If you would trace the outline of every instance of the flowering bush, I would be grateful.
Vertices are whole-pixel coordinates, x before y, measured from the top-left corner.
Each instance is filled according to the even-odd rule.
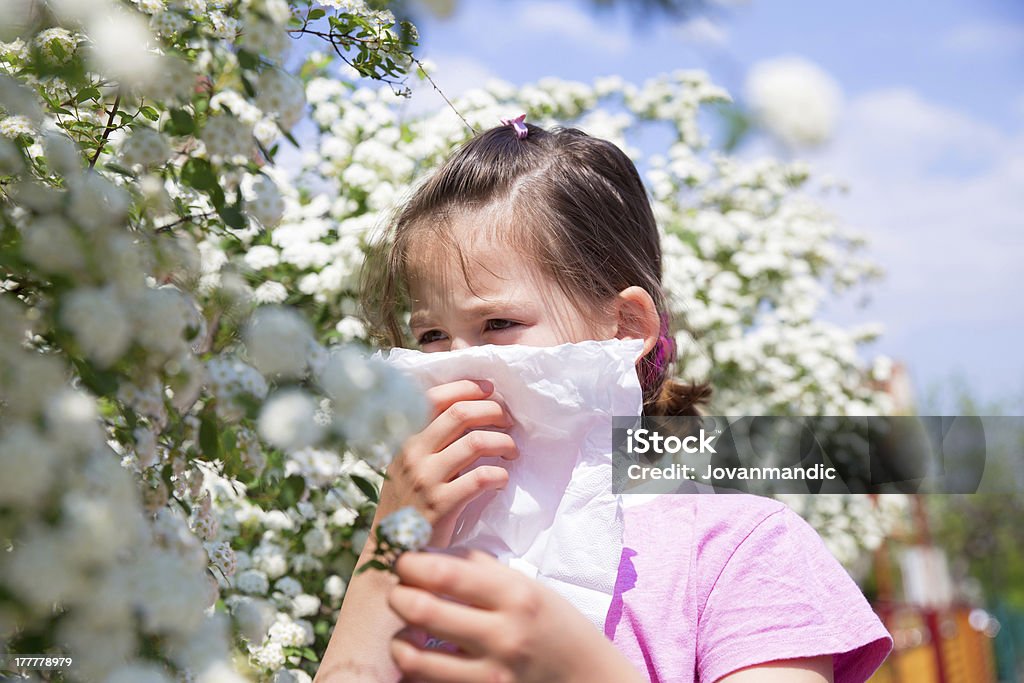
[[[416,30],[357,1],[218,0],[18,0],[0,34],[0,192],[0,518],[6,551],[0,561],[0,631],[11,653],[70,653],[81,680],[310,680],[370,525],[382,471],[404,437],[423,425],[425,400],[404,378],[366,355],[367,336],[355,302],[356,273],[378,244],[376,230],[408,188],[471,133],[518,109],[540,124],[571,123],[623,145],[645,167],[665,243],[665,278],[678,320],[682,375],[713,380],[722,412],[848,414],[887,410],[855,351],[871,333],[826,325],[815,318],[828,289],[840,290],[874,273],[851,249],[859,243],[806,194],[810,172],[799,164],[740,160],[707,153],[695,119],[700,105],[727,98],[700,73],[680,72],[636,86],[611,77],[588,85],[550,80],[518,88],[497,81],[457,99],[452,110],[410,118],[399,105]],[[307,107],[317,130],[299,169],[280,170],[272,163]],[[668,126],[673,139],[663,154],[643,159],[628,136],[647,125]],[[291,36],[326,42],[332,55],[312,52],[293,73],[285,69]]]

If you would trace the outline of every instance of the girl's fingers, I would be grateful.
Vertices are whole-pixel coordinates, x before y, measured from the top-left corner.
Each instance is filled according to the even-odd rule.
[[[405,641],[393,639],[391,643],[391,656],[404,676],[403,680],[409,679],[418,683],[477,683],[488,680],[494,680],[493,676],[488,675],[487,664],[481,660],[464,655],[443,653],[433,650],[421,650]]]
[[[517,577],[522,578],[521,574],[505,567],[494,558],[477,550],[466,552],[406,552],[399,557],[394,566],[402,585],[421,589],[428,592],[448,596],[463,603],[462,609],[473,609],[466,605],[489,610],[495,610],[507,601],[502,598],[513,588],[506,572],[511,572]]]
[[[491,400],[483,399],[479,400],[459,400],[452,404],[425,427],[417,437],[419,448],[431,453],[439,452],[469,431],[475,428],[489,427],[507,428],[512,426],[512,421],[501,404]]]
[[[440,477],[443,481],[450,481],[456,478],[459,471],[469,466],[482,457],[501,457],[506,460],[513,460],[519,457],[518,447],[512,437],[506,433],[481,429],[469,432],[438,453],[433,459],[441,470]]]
[[[486,492],[504,488],[509,480],[509,474],[507,470],[499,466],[487,465],[481,465],[458,477],[446,484],[442,494],[452,510],[461,510],[476,498]]]
[[[432,421],[454,403],[461,400],[477,400],[486,398],[492,394],[494,390],[493,383],[486,380],[471,380],[467,379],[447,383],[430,388],[426,392],[426,397],[431,407],[430,421]]]
[[[477,655],[485,652],[479,641],[500,627],[495,614],[487,611],[455,603],[418,588],[399,584],[393,588],[388,596],[388,604],[402,620],[417,630],[421,629],[436,637],[462,647],[468,654]],[[407,640],[411,633],[407,633],[403,640]]]

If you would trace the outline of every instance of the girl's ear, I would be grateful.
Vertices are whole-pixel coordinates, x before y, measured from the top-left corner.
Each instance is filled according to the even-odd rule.
[[[616,300],[617,316],[617,325],[616,338],[640,338],[644,340],[644,347],[641,356],[645,356],[656,346],[660,333],[661,321],[653,299],[646,290],[638,286],[630,286],[619,293]]]

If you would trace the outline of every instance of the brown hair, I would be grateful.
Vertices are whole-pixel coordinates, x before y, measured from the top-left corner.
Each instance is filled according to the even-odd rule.
[[[419,186],[391,223],[388,235],[369,251],[360,282],[364,313],[375,341],[392,346],[404,346],[407,339],[399,318],[409,304],[408,284],[414,260],[422,255],[423,232],[436,239],[435,243],[458,254],[465,274],[465,261],[460,247],[446,229],[453,217],[467,211],[491,210],[504,217],[498,239],[529,258],[544,276],[555,282],[584,318],[603,308],[622,290],[636,284],[651,294],[662,321],[658,344],[638,362],[638,374],[644,389],[644,415],[698,415],[698,405],[708,402],[712,390],[708,383],[688,384],[671,379],[676,353],[663,283],[659,234],[646,191],[634,164],[617,146],[573,128],[543,129],[528,123],[528,137],[519,140],[511,126],[498,126],[473,137]]]

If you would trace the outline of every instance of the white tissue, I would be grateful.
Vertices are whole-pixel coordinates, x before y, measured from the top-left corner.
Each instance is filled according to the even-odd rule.
[[[459,379],[488,379],[495,385],[494,399],[504,404],[516,423],[508,431],[519,448],[520,458],[509,462],[498,457],[483,457],[464,472],[482,464],[503,466],[510,472],[508,485],[499,491],[485,493],[469,504],[457,520],[451,547],[475,547],[495,555],[500,561],[540,581],[562,595],[602,630],[614,589],[622,545],[623,518],[621,497],[612,493],[612,416],[639,415],[642,408],[642,392],[635,366],[644,345],[640,339],[616,339],[539,347],[516,345],[484,345],[448,352],[425,353],[406,349],[394,349],[383,359],[415,377],[427,388]]]

